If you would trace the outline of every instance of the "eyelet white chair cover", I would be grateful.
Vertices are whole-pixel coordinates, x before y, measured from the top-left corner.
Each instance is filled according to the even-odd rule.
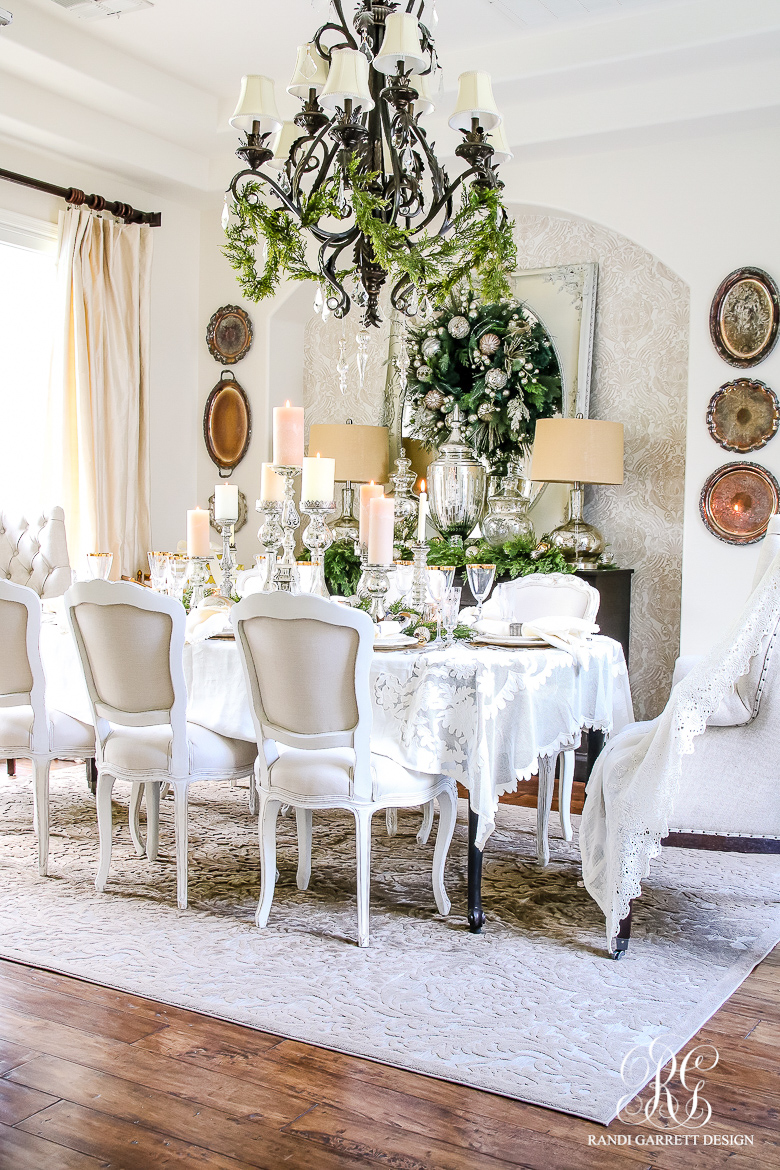
[[[720,752],[704,771],[684,770],[686,759],[694,753],[698,737],[703,736],[713,716],[729,700],[757,658],[762,670],[753,673],[756,685],[753,712],[757,715],[770,652],[780,621],[780,553],[776,554],[730,631],[677,683],[662,714],[654,721],[629,725],[611,740],[601,754],[590,777],[580,832],[584,885],[605,914],[607,940],[610,950],[621,920],[627,916],[632,898],[640,896],[642,880],[649,874],[651,861],[661,852],[661,840],[676,827],[677,806],[685,802],[680,783],[705,785],[729,737],[738,737],[739,773],[748,781],[752,770],[771,770],[771,789],[776,794],[764,811],[768,836],[780,836],[780,812],[776,801],[777,740],[772,720],[740,717],[735,727],[713,726],[709,736],[720,735]],[[723,827],[710,826],[706,831],[740,835],[732,820],[738,805],[749,801],[743,786],[731,783],[731,799],[721,798],[716,812]],[[759,753],[749,752],[749,736],[753,731],[762,738]]]
[[[369,680],[375,627],[366,614],[316,597],[278,593],[248,595],[230,611],[248,689],[258,745],[257,766],[260,802],[261,894],[256,916],[258,927],[267,924],[276,880],[276,817],[282,804],[296,807],[299,845],[298,889],[306,890],[310,878],[312,810],[343,807],[354,813],[356,824],[359,946],[369,944],[369,912],[371,817],[380,809],[417,806],[439,799],[440,817],[433,863],[433,891],[439,912],[446,915],[451,907],[444,888],[444,867],[457,816],[456,783],[447,777],[411,772],[391,759],[370,753],[372,714]]]
[[[28,759],[33,763],[36,829],[38,840],[39,873],[45,877],[48,872],[49,802],[49,780],[50,764],[53,759],[91,759],[95,752],[94,729],[60,711],[47,709],[43,666],[40,653],[41,601],[36,592],[27,586],[0,579],[0,759]]]
[[[24,516],[17,516],[0,509],[0,578],[32,588],[42,599],[62,596],[72,583],[72,573],[69,561],[63,508],[55,506],[28,521]]]

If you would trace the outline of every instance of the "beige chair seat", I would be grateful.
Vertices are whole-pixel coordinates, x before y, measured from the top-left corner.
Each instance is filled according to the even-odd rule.
[[[94,751],[95,738],[93,728],[60,711],[47,710],[50,732],[50,748],[55,757],[58,750],[77,753],[82,751],[91,755]],[[31,740],[34,717],[32,707],[21,706],[0,709],[0,741],[4,746],[4,750],[9,750],[5,745],[31,750],[32,746]]]
[[[103,761],[106,766],[128,771],[158,772],[168,774],[171,766],[173,734],[171,728],[165,725],[148,727],[114,727],[105,742]],[[251,772],[256,754],[256,744],[245,741],[228,738],[195,724],[187,723],[186,727],[189,746],[189,767],[192,772],[215,772],[221,775],[226,771],[245,770]]]
[[[355,764],[355,751],[351,748],[331,748],[314,751],[282,747],[280,756],[270,768],[270,787],[304,796],[352,796],[351,786]],[[377,802],[390,795],[418,792],[428,782],[433,786],[437,778],[411,772],[391,759],[371,753],[372,799]]]

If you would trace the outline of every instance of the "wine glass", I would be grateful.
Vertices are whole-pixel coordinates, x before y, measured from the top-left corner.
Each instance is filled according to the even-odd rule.
[[[436,607],[437,637],[430,645],[438,647],[444,644],[441,635],[441,611],[444,598],[448,590],[452,588],[455,571],[455,566],[437,566],[427,568],[427,581],[429,593]]]
[[[477,603],[477,621],[481,620],[483,603],[491,591],[494,581],[496,568],[495,564],[487,564],[474,563],[466,565],[468,584]]]
[[[148,557],[150,569],[151,587],[153,591],[160,592],[165,592],[166,586],[169,554],[164,552],[149,552]]]
[[[442,612],[443,622],[446,633],[445,647],[449,649],[454,643],[454,631],[458,624],[461,598],[461,587],[448,589],[443,599]]]
[[[413,583],[414,561],[395,560],[396,570],[394,585],[400,599],[403,605],[409,604],[409,597]]]
[[[185,586],[188,578],[190,567],[190,563],[186,556],[173,554],[168,557],[167,577],[168,595],[182,602]]]
[[[87,555],[88,571],[92,580],[109,580],[113,559],[113,553],[93,553]]]

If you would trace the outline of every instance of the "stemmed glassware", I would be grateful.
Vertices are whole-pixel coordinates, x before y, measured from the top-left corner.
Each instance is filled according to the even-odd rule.
[[[427,571],[428,590],[436,610],[437,637],[429,646],[440,647],[445,644],[441,636],[442,610],[442,605],[446,594],[452,587],[455,571],[455,566],[428,566]]]
[[[151,588],[157,592],[165,592],[167,586],[168,566],[169,554],[164,552],[149,552],[148,557],[151,581]]]
[[[88,569],[91,579],[96,579],[109,580],[113,561],[113,553],[93,553],[87,555],[87,559]]]
[[[473,596],[477,602],[477,621],[481,620],[483,603],[487,598],[493,586],[496,568],[495,564],[486,564],[475,563],[466,565],[468,583]]]
[[[398,560],[394,562],[396,566],[396,574],[395,583],[396,589],[403,604],[409,605],[413,582],[414,562]]]
[[[461,598],[461,588],[449,588],[443,600],[442,611],[443,622],[446,633],[445,647],[450,648],[454,643],[454,632],[458,624]]]
[[[187,557],[173,554],[168,559],[168,595],[182,602],[185,585],[189,575],[190,563]]]

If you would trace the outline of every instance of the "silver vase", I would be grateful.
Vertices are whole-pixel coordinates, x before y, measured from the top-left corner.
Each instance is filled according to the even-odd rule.
[[[429,512],[432,522],[442,536],[459,543],[468,538],[483,516],[486,502],[487,473],[484,465],[475,455],[462,433],[462,421],[459,408],[455,407],[449,417],[451,431],[448,441],[440,447],[439,457],[428,466]]]

